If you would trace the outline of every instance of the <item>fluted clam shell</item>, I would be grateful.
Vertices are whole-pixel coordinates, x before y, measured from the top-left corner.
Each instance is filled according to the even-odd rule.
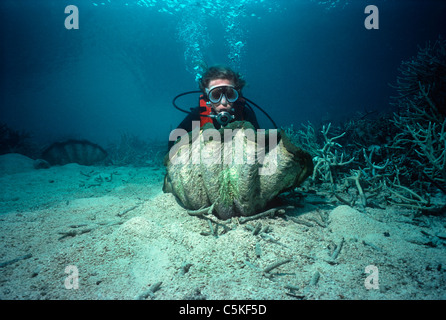
[[[237,144],[241,144],[243,152],[233,160],[247,160],[245,161],[224,161],[224,144],[219,143],[223,140],[224,134],[223,129],[217,130],[222,139],[211,140],[202,138],[206,129],[216,129],[204,126],[194,144],[193,138],[176,148],[172,148],[165,160],[167,170],[163,191],[174,194],[185,208],[195,210],[213,205],[214,213],[223,220],[236,216],[247,216],[252,215],[264,209],[272,199],[282,192],[299,185],[313,172],[313,163],[310,155],[293,144],[281,130],[278,134],[280,141],[273,147],[266,148],[257,137],[245,135],[245,131],[253,128],[251,124],[246,122],[234,122],[225,127],[235,130],[232,139],[232,150],[237,150]],[[251,154],[246,150],[253,150],[246,147],[254,142],[257,150],[266,150],[264,159],[261,164],[256,156],[255,161],[248,161]],[[267,139],[272,139],[269,133]]]
[[[69,141],[58,142],[54,143],[44,150],[42,154],[42,159],[46,160],[52,165],[62,165],[70,163],[77,163],[83,165],[91,165],[96,164],[104,160],[107,156],[107,152],[103,148],[98,145],[86,140],[67,140]]]

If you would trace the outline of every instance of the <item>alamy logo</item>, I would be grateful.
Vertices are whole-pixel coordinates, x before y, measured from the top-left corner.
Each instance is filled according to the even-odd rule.
[[[366,289],[370,290],[371,289],[379,290],[379,272],[377,267],[373,265],[368,265],[365,269],[365,273],[369,274],[366,278],[364,284]]]
[[[68,5],[65,9],[64,13],[69,14],[65,19],[65,23],[64,21],[65,28],[69,30],[74,29],[79,29],[79,11],[76,5]]]
[[[68,265],[65,269],[65,274],[69,274],[65,279],[64,284],[66,289],[71,290],[71,289],[75,289],[75,290],[79,288],[79,272],[77,267],[73,265]]]
[[[364,12],[365,14],[369,14],[366,18],[364,22],[364,24],[365,28],[369,30],[374,29],[379,29],[379,11],[377,6],[373,5],[369,5],[365,8]]]

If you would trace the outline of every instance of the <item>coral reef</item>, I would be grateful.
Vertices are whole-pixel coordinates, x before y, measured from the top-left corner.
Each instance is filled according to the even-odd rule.
[[[445,208],[444,200],[434,204],[438,192],[446,193],[446,42],[440,38],[433,43],[428,43],[425,48],[420,48],[416,57],[402,62],[396,88],[398,96],[393,98],[392,103],[397,109],[397,113],[381,115],[372,120],[367,118],[372,114],[367,114],[334,128],[329,123],[316,130],[312,124],[303,125],[301,130],[296,130],[291,126],[284,129],[293,141],[311,154],[316,168],[309,182],[313,185],[318,184],[318,188],[325,187],[338,201],[352,206],[358,203],[360,207],[370,206],[395,205],[415,209],[424,213],[442,213]]]
[[[153,141],[145,141],[134,135],[122,133],[119,142],[108,144],[107,150],[111,164],[117,166],[127,166],[142,167],[151,166],[162,167],[164,155],[167,147],[166,143],[161,143]]]
[[[394,116],[393,123],[400,131],[395,138],[393,147],[403,153],[408,160],[408,166],[419,180],[432,184],[446,194],[446,41],[440,38],[433,43],[428,43],[425,48],[420,48],[417,55],[408,61],[404,61],[401,66],[396,88],[399,94],[394,100],[394,104],[398,108],[398,112]]]
[[[446,41],[440,37],[434,42],[428,42],[424,48],[420,48],[416,56],[406,61],[403,61],[399,69],[400,75],[397,79],[397,84],[393,87],[398,91],[398,96],[394,97],[394,102],[400,110],[410,116],[412,121],[422,121],[443,122],[446,115]]]
[[[15,130],[11,128],[5,124],[0,124],[0,155],[10,153],[18,153],[34,158],[37,149],[31,141],[31,134],[27,132]]]

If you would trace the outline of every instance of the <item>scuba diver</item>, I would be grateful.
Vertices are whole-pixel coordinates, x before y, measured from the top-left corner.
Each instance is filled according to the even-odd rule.
[[[238,216],[250,216],[267,207],[272,199],[282,192],[293,190],[312,174],[313,166],[311,155],[294,146],[291,142],[283,142],[279,148],[277,139],[281,137],[276,125],[269,115],[257,105],[241,94],[246,81],[239,74],[226,67],[210,67],[199,80],[200,91],[192,91],[179,94],[173,100],[174,107],[189,114],[180,124],[178,129],[171,132],[169,140],[177,139],[179,146],[170,140],[168,156],[164,158],[167,171],[164,179],[163,192],[172,193],[183,207],[190,210],[205,209],[209,213],[215,213],[219,219],[225,220]],[[176,104],[177,97],[200,93],[199,106],[188,111],[180,109]],[[269,118],[276,129],[260,130],[256,115],[250,105],[255,106]],[[226,136],[226,132],[215,132],[210,124],[217,129],[230,129],[231,135]],[[221,138],[229,138],[229,148],[221,144]],[[252,134],[245,135],[253,127],[257,130],[254,142]],[[251,122],[252,127],[243,123],[229,124],[233,121]],[[185,135],[189,138],[182,141],[178,138]],[[205,127],[202,132],[197,132],[199,127]],[[239,134],[231,130],[241,129]],[[261,140],[257,140],[258,136],[263,136]],[[188,137],[186,133],[192,131]],[[205,148],[208,143],[210,148]]]
[[[188,132],[192,131],[192,121],[200,121],[200,128],[207,123],[212,123],[217,130],[233,121],[247,121],[251,123],[256,130],[260,128],[255,113],[247,102],[248,100],[263,112],[263,110],[248,99],[242,96],[242,90],[246,83],[240,74],[225,66],[211,66],[203,75],[199,81],[199,85],[200,91],[192,91],[183,93],[175,97],[172,104],[181,111],[188,113],[184,120],[179,124],[177,128],[186,130]],[[182,95],[201,92],[199,100],[199,107],[194,108],[189,112],[178,108],[174,101]],[[174,145],[175,141],[169,141],[168,147],[169,149]],[[270,119],[274,125],[276,124]]]

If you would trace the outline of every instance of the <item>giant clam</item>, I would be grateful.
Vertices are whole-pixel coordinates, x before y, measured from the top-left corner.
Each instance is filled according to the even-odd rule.
[[[91,165],[96,164],[104,160],[107,156],[107,152],[103,148],[98,145],[86,140],[68,140],[66,141],[54,143],[44,150],[41,157],[52,165],[64,165],[70,163],[77,163],[83,165]]]
[[[250,216],[264,209],[278,194],[298,186],[313,172],[313,163],[310,155],[292,143],[282,130],[254,131],[254,127],[248,122],[236,121],[219,130],[215,129],[212,124],[207,124],[200,129],[196,129],[179,139],[166,157],[165,162],[167,170],[163,190],[174,194],[185,208],[194,210],[213,205],[214,212],[220,219],[227,219],[236,216]]]

